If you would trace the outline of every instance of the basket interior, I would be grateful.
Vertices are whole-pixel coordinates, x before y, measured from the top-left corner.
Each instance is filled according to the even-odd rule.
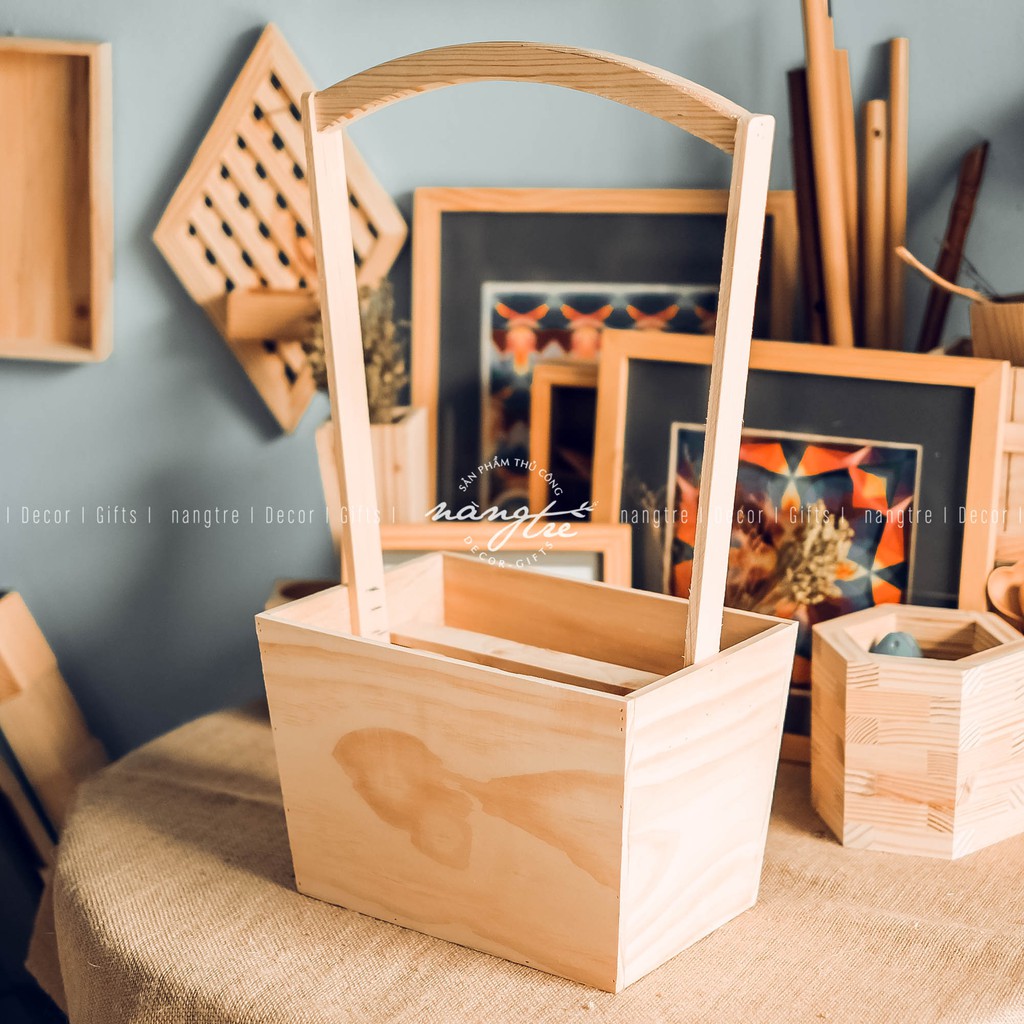
[[[994,648],[1004,643],[1005,639],[988,628],[984,622],[970,612],[954,613],[939,609],[931,610],[893,605],[888,613],[847,625],[846,632],[859,647],[866,651],[890,632],[905,631],[917,641],[926,659],[946,661],[956,661]]]
[[[397,646],[431,652],[465,661],[617,695],[627,695],[681,669],[688,603],[683,599],[561,578],[532,571],[493,566],[468,556],[432,553],[389,570],[386,579],[392,643]],[[337,587],[274,609],[273,616],[293,623],[340,632],[348,632],[348,601],[344,587]],[[779,620],[750,613],[726,610],[723,631],[723,650],[772,628]]]

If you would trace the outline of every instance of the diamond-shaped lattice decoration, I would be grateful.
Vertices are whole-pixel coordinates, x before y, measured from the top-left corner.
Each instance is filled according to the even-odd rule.
[[[303,93],[312,89],[313,83],[275,26],[267,26],[224,102],[154,233],[154,240],[193,299],[204,308],[244,368],[276,420],[287,433],[296,427],[316,390],[310,370],[298,339],[273,337],[245,340],[229,337],[227,326],[227,295],[232,292],[276,292],[292,304],[308,292],[310,311],[316,311],[316,272],[300,102]],[[345,141],[354,251],[361,283],[374,284],[388,272],[405,240],[408,228],[392,199],[375,178],[351,142]]]

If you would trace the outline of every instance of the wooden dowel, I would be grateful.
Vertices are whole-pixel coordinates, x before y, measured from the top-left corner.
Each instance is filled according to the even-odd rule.
[[[849,266],[851,305],[855,315],[855,336],[861,333],[857,330],[856,315],[860,308],[859,291],[859,263],[860,259],[856,130],[848,50],[839,49],[834,52],[839,134],[842,166],[844,207],[846,226],[848,262]]]
[[[827,343],[828,339],[820,243],[808,107],[806,69],[799,68],[789,71],[787,77],[790,111],[792,152],[795,196],[797,212],[801,279],[808,336],[813,343]]]
[[[901,261],[919,272],[936,287],[944,290],[947,294],[960,296],[984,305],[992,303],[990,298],[977,290],[957,285],[952,282],[941,277],[934,271],[927,267],[903,246],[899,246],[895,251],[897,256]]]
[[[954,198],[950,211],[948,224],[935,267],[938,277],[955,283],[961,267],[967,235],[973,216],[978,193],[983,176],[990,143],[985,141],[968,151],[961,164]],[[922,352],[931,351],[939,345],[949,306],[950,294],[943,288],[934,285],[929,294],[918,342],[918,350]]]
[[[872,100],[864,105],[864,194],[862,232],[862,341],[868,348],[885,348],[887,339],[886,306],[886,236],[888,152],[887,132],[888,126],[887,103],[882,100]]]
[[[889,158],[887,236],[887,336],[889,348],[903,349],[904,329],[904,265],[894,251],[906,242],[906,230],[908,173],[909,78],[909,40],[905,38],[894,38],[889,43]]]
[[[854,343],[842,170],[842,161],[835,81],[835,64],[832,26],[827,11],[827,0],[802,0],[807,68],[808,93],[819,226],[829,339],[833,345],[851,348]]]

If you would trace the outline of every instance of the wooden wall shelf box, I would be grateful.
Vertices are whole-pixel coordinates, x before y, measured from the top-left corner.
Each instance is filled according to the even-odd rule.
[[[811,773],[813,806],[846,847],[955,859],[1024,831],[1024,637],[992,613],[885,604],[815,626],[812,665]],[[924,651],[925,659],[870,654],[869,647],[891,631],[906,631],[916,638]]]
[[[109,44],[0,37],[0,136],[4,141],[4,156],[0,164],[0,222],[4,238],[0,250],[0,358],[69,362],[92,362],[105,359],[111,351],[113,250],[111,53]]]
[[[689,601],[485,564],[463,556],[433,553],[385,572],[377,519],[351,516],[342,544],[349,583],[259,614],[257,624],[297,886],[309,895],[613,992],[625,987],[753,904],[757,894],[797,626],[770,617],[723,610],[730,519],[708,511],[732,501],[774,122],[668,73],[607,54],[531,43],[474,43],[420,53],[364,72],[304,100],[328,371],[343,501],[349,509],[373,508],[375,496],[355,271],[346,229],[343,127],[378,108],[444,84],[499,79],[567,86],[609,98],[661,117],[734,155],[729,209],[695,564],[700,582]]]

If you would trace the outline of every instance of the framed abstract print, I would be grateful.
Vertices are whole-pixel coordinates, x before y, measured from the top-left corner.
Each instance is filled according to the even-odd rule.
[[[416,190],[414,206],[413,251],[412,404],[427,408],[438,499],[452,501],[466,476],[476,473],[476,498],[484,505],[523,505],[531,483],[524,467],[530,452],[530,386],[534,369],[547,361],[599,360],[601,333],[607,329],[658,330],[667,333],[713,333],[728,194],[726,190],[427,189]],[[797,261],[795,205],[792,192],[771,192],[768,201],[755,327],[760,336],[791,337]]]
[[[726,604],[793,618],[801,623],[784,747],[789,754],[806,753],[809,719],[810,629],[817,621],[874,604],[902,602],[983,609],[998,527],[999,483],[998,439],[1007,396],[1008,366],[1002,362],[772,342],[753,343],[735,508],[724,511],[734,522]],[[594,472],[595,519],[629,523],[633,528],[633,585],[685,596],[689,587],[689,561],[699,486],[712,340],[703,337],[669,338],[650,332],[610,331],[605,333],[599,377]]]

